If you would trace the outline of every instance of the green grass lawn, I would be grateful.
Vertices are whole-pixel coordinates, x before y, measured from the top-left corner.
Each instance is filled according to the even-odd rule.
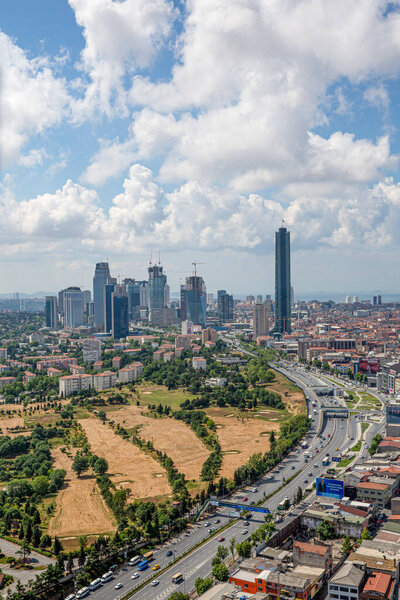
[[[196,397],[196,396],[182,389],[169,390],[165,387],[150,383],[146,384],[142,384],[136,388],[136,394],[141,404],[161,404],[164,406],[168,406],[173,410],[179,410],[180,404],[187,399],[191,400]]]
[[[357,442],[351,449],[351,451],[356,452],[358,452],[361,448],[361,440]]]
[[[366,431],[370,425],[370,423],[362,423],[362,432],[363,434],[365,430]]]
[[[339,467],[345,467],[349,465],[354,459],[355,458],[354,456],[350,458],[343,459],[336,465]]]

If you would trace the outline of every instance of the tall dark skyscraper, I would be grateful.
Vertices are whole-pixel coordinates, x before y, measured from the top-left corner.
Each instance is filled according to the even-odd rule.
[[[203,327],[206,327],[206,318],[207,298],[205,282],[202,277],[195,275],[186,278],[186,285],[181,287],[181,319],[184,320],[188,319],[194,323]]]
[[[104,313],[105,309],[104,304],[104,289],[106,284],[110,282],[110,277],[109,264],[106,262],[96,263],[95,273],[93,280],[93,291],[94,313],[94,321],[95,325],[99,326],[103,329],[105,324],[104,321]]]
[[[126,289],[124,285],[116,285],[113,293],[112,294],[112,337],[115,339],[125,338],[129,332],[128,300]]]
[[[104,333],[110,333],[112,328],[112,295],[115,288],[115,284],[111,283],[107,283],[104,287]]]
[[[220,295],[221,289],[218,293],[218,315],[220,320],[225,322],[226,321],[231,321],[233,318],[233,307],[234,303],[233,300],[233,296],[225,292]]]
[[[150,314],[149,318],[150,322],[154,324],[162,322],[162,315],[165,304],[165,289],[167,278],[163,271],[163,267],[159,264],[157,265],[149,266],[148,270],[149,300],[149,304]]]
[[[45,296],[45,325],[51,329],[55,329],[57,325],[57,296]]]
[[[291,333],[291,287],[290,264],[290,234],[283,225],[275,234],[275,326],[273,331],[277,333]]]

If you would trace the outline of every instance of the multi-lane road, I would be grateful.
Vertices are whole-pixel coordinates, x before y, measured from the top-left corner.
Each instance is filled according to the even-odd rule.
[[[247,538],[263,521],[263,517],[255,513],[246,527],[243,519],[233,520],[230,514],[231,509],[219,508],[213,517],[203,520],[175,539],[154,551],[154,558],[149,569],[141,573],[138,579],[132,580],[131,575],[136,571],[136,567],[127,567],[115,574],[114,579],[89,595],[96,600],[107,600],[120,598],[131,591],[133,600],[166,600],[173,591],[178,590],[189,592],[194,588],[194,583],[198,577],[207,577],[211,571],[211,562],[220,543],[229,546],[230,539],[235,538],[237,543]],[[247,496],[250,511],[250,501],[256,502],[269,495],[282,486],[283,482],[293,478],[263,505],[273,512],[286,496],[292,501],[299,487],[304,490],[307,486],[311,486],[317,476],[324,475],[329,466],[322,466],[322,459],[327,453],[331,457],[342,453],[355,444],[361,433],[361,426],[356,415],[350,415],[348,419],[322,418],[321,408],[342,402],[339,398],[320,397],[315,394],[316,387],[327,387],[326,382],[305,370],[285,368],[278,365],[274,366],[300,386],[309,398],[308,409],[311,420],[311,427],[306,437],[308,448],[297,448],[273,470],[274,479],[269,479],[270,473],[252,486],[234,494],[233,499],[243,500]],[[151,565],[160,564],[162,570],[174,557],[177,559],[203,540],[208,540],[157,577],[158,584],[153,587],[150,582],[135,593],[134,588],[154,576]],[[364,435],[368,443],[381,427],[382,423],[371,423]],[[172,576],[179,571],[184,575],[184,582],[178,585],[172,583]],[[217,529],[222,527],[231,521],[230,526],[219,534]],[[214,538],[208,533],[210,526],[216,529]],[[122,588],[115,591],[115,583],[122,583]],[[166,557],[169,550],[173,551],[173,557]],[[224,537],[224,542],[219,541],[220,536]],[[257,488],[256,492],[251,491],[252,487]]]

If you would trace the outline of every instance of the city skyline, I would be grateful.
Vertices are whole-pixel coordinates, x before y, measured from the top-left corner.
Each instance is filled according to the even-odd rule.
[[[371,0],[367,12],[362,3],[322,0],[317,11],[313,0],[280,3],[195,0],[188,4],[177,0],[133,1],[42,0],[39,5],[27,0],[1,2],[0,53],[3,57],[0,196],[0,291],[54,289],[67,285],[88,285],[93,264],[109,258],[116,271],[145,278],[145,265],[152,250],[161,249],[173,290],[179,289],[179,276],[194,259],[207,263],[202,272],[211,290],[223,286],[240,294],[255,288],[260,271],[266,275],[260,291],[273,291],[273,238],[282,216],[286,220],[296,254],[292,264],[294,290],[328,290],[356,293],[366,290],[391,291],[394,266],[400,258],[399,230],[400,217],[398,159],[400,151],[400,114],[397,108],[400,67],[398,40],[400,28],[396,3]]]

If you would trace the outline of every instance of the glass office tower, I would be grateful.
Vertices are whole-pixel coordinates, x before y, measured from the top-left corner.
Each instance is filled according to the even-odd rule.
[[[106,284],[110,282],[110,277],[109,264],[106,262],[96,263],[95,273],[93,280],[93,291],[94,313],[94,323],[99,326],[104,327],[104,313],[105,309],[104,304],[104,289]]]
[[[273,331],[277,333],[291,333],[291,288],[290,265],[290,234],[283,225],[275,234],[275,326]]]

